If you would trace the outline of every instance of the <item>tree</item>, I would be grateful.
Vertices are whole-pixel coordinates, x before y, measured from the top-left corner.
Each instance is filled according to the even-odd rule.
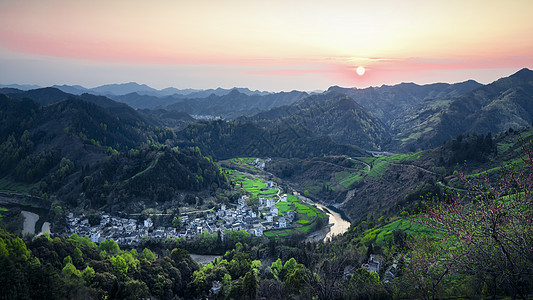
[[[120,249],[117,243],[113,240],[108,239],[100,243],[99,248],[101,250],[105,250],[108,254],[113,255],[117,254],[120,250]]]
[[[8,249],[7,251],[7,246],[4,240],[0,237],[0,257],[7,257],[9,254]]]
[[[128,272],[128,266],[125,260],[120,256],[114,256],[116,257],[111,257],[110,260],[112,266],[115,272],[121,276],[122,277],[126,277],[126,276]]]
[[[17,237],[18,238],[11,239],[7,239],[6,242],[7,249],[11,256],[20,261],[26,261],[30,258],[31,254],[31,251],[27,249],[26,245],[22,239]]]
[[[175,228],[180,229],[182,225],[182,219],[175,216],[174,217],[172,221],[172,224]]]
[[[242,294],[242,280],[237,280],[232,282],[227,298],[230,299],[241,299],[243,295]]]
[[[146,248],[144,248],[142,252],[142,256],[141,257],[146,259],[150,261],[154,261],[156,260],[156,256],[155,255],[150,249]]]
[[[278,279],[279,279],[279,275],[283,268],[283,265],[280,258],[277,259],[277,260],[272,263],[271,267],[271,271],[275,278]]]
[[[127,271],[130,275],[135,273],[139,271],[140,264],[139,260],[134,258],[132,254],[129,252],[125,252],[121,254],[120,257],[122,257],[126,263],[127,267]]]
[[[84,262],[83,255],[81,251],[77,246],[74,250],[72,257],[72,263],[78,267],[83,267],[85,263]]]
[[[197,294],[200,295],[204,295],[207,291],[209,289],[206,275],[203,270],[197,270],[199,271],[194,271],[192,279],[192,284],[195,288]]]
[[[400,279],[396,281],[399,298],[405,298],[410,296],[414,296],[423,299],[433,299],[442,297],[443,288],[448,282],[448,277],[451,273],[451,257],[446,244],[436,242],[431,237],[421,236],[417,236],[412,239],[410,243],[411,249],[408,254],[407,259],[408,267],[403,273]]]
[[[452,193],[442,202],[430,208],[418,218],[418,222],[435,229],[440,238],[433,242],[441,244],[433,263],[443,266],[449,273],[474,274],[483,278],[486,283],[504,285],[511,287],[510,293],[525,299],[525,295],[533,290],[531,283],[533,278],[533,212],[532,208],[533,194],[533,148],[524,146],[526,168],[517,169],[513,166],[503,170],[497,181],[491,181],[487,175],[481,180],[473,180],[466,177],[461,171],[460,176],[467,186],[468,192],[463,195]],[[493,292],[498,287],[493,286]]]
[[[231,285],[232,279],[230,274],[226,273],[223,277],[221,284],[222,282],[222,287],[221,292],[224,296],[225,295],[230,292],[229,291],[231,287]]]
[[[256,275],[258,274],[260,269],[262,265],[260,260],[253,260],[251,264],[251,269]]]
[[[88,283],[92,282],[93,278],[94,280],[95,272],[93,268],[89,266],[87,266],[82,272],[81,274],[84,280]]]
[[[253,270],[249,270],[251,271],[247,272],[243,279],[242,285],[242,289],[243,293],[245,299],[252,299],[250,300],[256,299],[257,292],[258,286],[258,279],[256,274]]]
[[[289,290],[298,295],[303,293],[303,289],[308,285],[308,279],[313,276],[309,270],[302,264],[297,264],[286,270],[287,270],[285,274],[285,285]]]
[[[316,295],[318,299],[334,299],[341,298],[343,288],[340,284],[344,279],[344,267],[352,263],[351,259],[354,254],[346,249],[335,249],[336,252],[333,257],[324,259],[318,262],[315,267],[313,273],[304,268],[299,268],[300,277],[303,277],[309,289],[313,291],[314,295]],[[354,298],[350,296],[349,298]]]
[[[388,285],[384,284],[380,279],[379,275],[375,271],[370,272],[362,268],[357,268],[354,273],[349,279],[345,288],[343,292],[346,298],[355,299],[392,299],[392,294],[386,289]],[[410,298],[415,297],[415,294],[408,294],[406,298]],[[415,284],[418,282],[416,281],[411,281],[411,284]]]
[[[122,295],[124,299],[139,299],[147,297],[149,295],[149,291],[147,286],[144,282],[136,280],[129,280],[125,282],[124,290]]]
[[[70,278],[75,278],[76,276],[78,279],[81,275],[80,271],[76,269],[74,265],[72,263],[68,262],[62,270],[62,273],[65,277]]]

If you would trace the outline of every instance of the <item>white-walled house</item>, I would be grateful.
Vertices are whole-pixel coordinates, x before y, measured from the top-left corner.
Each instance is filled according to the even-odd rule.
[[[270,211],[271,215],[276,216],[278,215],[278,208],[274,206],[270,209]]]
[[[268,199],[267,198],[266,203],[267,208],[270,208],[275,205],[275,203],[274,199]]]
[[[146,218],[148,219],[144,220],[144,227],[149,228],[153,226],[153,222],[152,222],[151,218]]]
[[[254,233],[255,231],[255,236],[259,237],[263,236],[264,226],[260,224],[254,224],[253,227]]]

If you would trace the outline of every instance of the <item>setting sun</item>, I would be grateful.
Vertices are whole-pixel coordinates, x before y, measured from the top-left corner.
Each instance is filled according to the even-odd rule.
[[[366,70],[365,69],[363,66],[358,66],[356,70],[356,73],[360,76],[364,75]]]

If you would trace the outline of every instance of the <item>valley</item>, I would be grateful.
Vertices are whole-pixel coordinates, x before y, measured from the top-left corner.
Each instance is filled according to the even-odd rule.
[[[349,1],[178,1],[0,0],[0,299],[79,300],[276,300],[533,299],[533,28],[531,0],[499,1]]]
[[[498,295],[531,290],[527,251],[531,236],[529,186],[533,114],[533,71],[526,69],[486,85],[471,81],[454,84],[403,84],[362,89],[333,87],[324,92],[263,92],[240,89],[220,89],[205,91],[156,90],[139,84],[113,85],[92,89],[69,86],[32,89],[0,88],[0,258],[1,270],[13,270],[17,264],[20,276],[57,276],[61,291],[72,284],[77,291],[104,297],[140,288],[134,295],[158,295],[161,299],[202,297],[216,293],[240,293],[245,284],[265,289],[255,293],[265,298],[267,286],[275,286],[286,299],[304,293],[309,300],[327,290],[338,297],[354,295],[370,298],[390,298],[433,293],[439,297],[479,295],[486,288]],[[503,241],[513,255],[506,257],[487,241],[486,230],[500,230],[510,239]],[[494,286],[489,279],[494,269],[503,270],[498,280],[516,280],[516,288]],[[456,251],[484,263],[470,263],[451,255]],[[421,276],[427,279],[424,286],[413,288],[409,283]],[[495,229],[487,225],[489,219],[502,225]],[[511,273],[505,261],[512,261],[515,266]],[[472,250],[467,238],[479,247]],[[471,265],[475,272],[462,268]]]

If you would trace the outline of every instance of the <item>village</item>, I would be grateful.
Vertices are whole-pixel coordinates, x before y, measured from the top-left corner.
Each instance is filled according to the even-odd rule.
[[[222,204],[218,210],[211,210],[207,213],[197,217],[191,218],[192,213],[180,215],[180,227],[155,227],[150,216],[141,222],[136,219],[112,216],[103,212],[99,213],[101,217],[99,224],[91,226],[88,218],[84,215],[76,215],[69,213],[66,219],[70,233],[89,237],[92,242],[98,243],[108,239],[114,240],[120,245],[138,245],[143,236],[155,239],[180,238],[191,239],[204,232],[221,234],[222,240],[226,230],[244,230],[257,237],[263,236],[265,231],[288,228],[294,220],[295,212],[291,211],[281,214],[276,206],[276,202],[287,202],[287,195],[283,195],[278,199],[260,197],[257,211],[253,210],[247,203],[248,196],[244,195],[238,199],[238,203],[231,208]],[[272,182],[268,182],[269,187],[273,186]]]

